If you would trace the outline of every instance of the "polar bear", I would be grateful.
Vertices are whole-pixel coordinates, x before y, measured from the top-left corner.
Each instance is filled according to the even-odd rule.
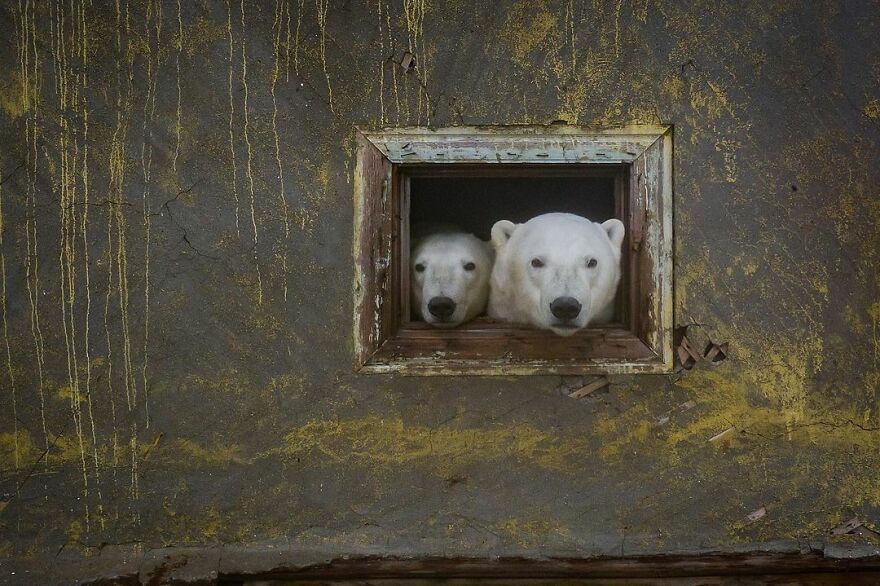
[[[490,244],[472,235],[450,226],[428,227],[421,226],[414,229],[414,234],[419,234],[413,239],[410,256],[410,275],[411,307],[418,318],[436,327],[453,327],[470,320],[485,311],[489,293],[489,281],[494,259],[494,252]]]
[[[565,213],[548,213],[533,218],[520,225],[503,219],[495,223],[491,232],[496,259],[491,278],[488,314],[495,319],[549,329],[561,336],[568,336],[590,324],[607,322],[613,317],[614,299],[621,275],[620,260],[625,228],[620,220],[612,219],[599,224],[577,215]]]

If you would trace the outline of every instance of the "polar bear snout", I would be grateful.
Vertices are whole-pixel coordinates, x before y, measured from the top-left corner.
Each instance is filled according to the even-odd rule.
[[[575,319],[580,314],[582,307],[581,303],[576,299],[572,297],[558,297],[550,303],[551,314],[558,319],[567,322]]]
[[[497,320],[548,329],[561,336],[570,336],[590,325],[610,322],[614,314],[614,301],[621,274],[621,247],[625,229],[623,223],[616,219],[595,223],[583,217],[565,213],[550,213],[537,216],[522,224],[501,220],[492,227],[492,241],[497,253],[491,280],[491,291],[488,306],[488,315]]]
[[[411,246],[410,273],[411,305],[413,316],[432,326],[442,328],[455,327],[474,318],[485,310],[489,292],[489,279],[495,254],[487,243],[470,234],[456,231],[450,232],[440,231],[421,236],[413,241]]]
[[[447,321],[454,314],[456,307],[455,301],[449,297],[439,296],[429,300],[428,305],[428,310],[430,314],[442,321]]]

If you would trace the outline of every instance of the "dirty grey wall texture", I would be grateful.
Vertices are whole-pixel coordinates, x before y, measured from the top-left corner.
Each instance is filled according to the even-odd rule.
[[[828,532],[851,517],[880,523],[880,237],[880,12],[875,2],[690,2],[667,0],[525,0],[490,2],[404,0],[15,2],[0,5],[0,125],[2,314],[0,356],[0,557],[5,575],[53,571],[75,577],[83,564],[114,544],[141,551],[165,546],[266,545],[341,554],[581,556],[738,549],[780,541],[863,540]],[[615,376],[609,387],[579,401],[564,395],[581,381],[548,376],[479,378],[366,376],[352,373],[352,184],[355,126],[556,123],[609,127],[634,123],[675,124],[675,319],[700,351],[708,342],[729,343],[729,359],[667,376]]]

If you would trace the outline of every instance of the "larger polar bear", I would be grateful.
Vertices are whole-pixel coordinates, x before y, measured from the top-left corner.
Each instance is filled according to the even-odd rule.
[[[472,319],[485,311],[489,293],[489,282],[494,256],[491,244],[451,226],[415,226],[410,256],[410,284],[413,313],[420,319],[436,327],[453,327]]]
[[[491,291],[488,306],[488,316],[499,320],[530,325],[567,336],[590,324],[608,322],[613,316],[614,300],[621,274],[621,248],[625,230],[623,223],[615,218],[599,224],[577,215],[565,213],[547,213],[519,225],[503,219],[492,227],[492,243],[496,251],[496,260],[490,281]]]

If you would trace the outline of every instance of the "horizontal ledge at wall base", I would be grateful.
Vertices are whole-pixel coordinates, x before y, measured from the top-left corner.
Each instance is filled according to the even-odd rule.
[[[716,550],[623,556],[567,557],[514,556],[484,557],[443,557],[391,552],[387,555],[355,553],[350,554],[306,551],[280,543],[276,545],[229,545],[213,547],[175,547],[148,549],[138,544],[108,545],[89,556],[68,551],[47,559],[0,559],[0,583],[12,577],[11,584],[67,583],[72,584],[239,584],[308,582],[324,584],[345,584],[352,580],[409,580],[412,586],[443,580],[463,580],[460,584],[503,580],[505,584],[525,580],[579,580],[586,584],[593,580],[639,580],[638,584],[692,583],[664,579],[706,577],[762,577],[760,581],[738,582],[719,580],[700,584],[763,583],[764,576],[793,576],[783,582],[788,585],[830,583],[823,581],[800,581],[797,576],[817,575],[835,577],[834,584],[880,584],[880,547],[877,543],[847,539],[842,541],[801,543],[788,541],[754,544],[725,551]]]
[[[228,583],[247,583],[253,579],[298,581],[315,580],[330,583],[335,580],[431,579],[440,581],[454,579],[482,580],[589,579],[626,579],[679,578],[713,576],[737,576],[811,574],[852,572],[873,573],[880,584],[880,555],[866,558],[830,558],[820,553],[760,553],[688,555],[661,555],[615,558],[500,558],[490,559],[468,558],[398,558],[374,557],[336,559],[326,564],[298,569],[278,569],[256,575],[225,573],[222,579]]]

